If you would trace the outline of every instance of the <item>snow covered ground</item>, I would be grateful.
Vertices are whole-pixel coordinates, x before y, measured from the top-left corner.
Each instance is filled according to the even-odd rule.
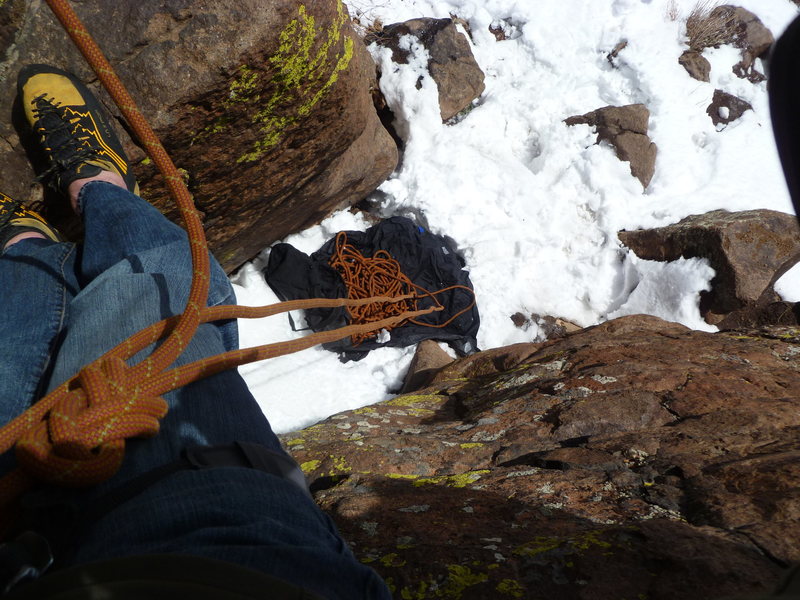
[[[726,46],[704,52],[712,64],[711,83],[694,81],[676,61],[686,47],[684,21],[696,0],[674,0],[680,17],[672,21],[667,0],[348,0],[349,11],[365,25],[377,19],[386,24],[418,17],[460,17],[470,24],[476,59],[486,75],[486,90],[472,111],[456,125],[446,126],[440,122],[436,86],[426,72],[424,51],[418,49],[408,67],[384,65],[381,86],[407,144],[402,166],[374,195],[383,216],[424,214],[429,230],[454,237],[463,253],[475,287],[482,321],[478,342],[482,349],[542,338],[537,325],[522,331],[509,318],[515,313],[559,316],[585,326],[627,314],[648,313],[698,329],[714,330],[699,317],[698,296],[714,275],[706,261],[695,259],[661,263],[640,260],[619,245],[618,230],[667,225],[684,217],[721,208],[736,210],[763,208],[793,212],[773,142],[765,83],[753,84],[734,75],[730,69],[739,59],[738,50]],[[381,349],[359,362],[342,364],[333,353],[317,348],[240,369],[277,432],[304,427],[329,415],[386,399],[400,384],[414,349]],[[597,145],[590,126],[567,127],[562,119],[606,106],[644,103],[651,111],[649,135],[659,148],[655,176],[646,192],[608,145]],[[318,226],[284,240],[311,253],[339,230],[367,228],[360,216],[341,211]],[[278,301],[259,273],[263,258],[244,267],[234,279],[240,303],[259,306]],[[736,3],[756,13],[777,37],[799,12],[791,0],[740,0]],[[705,112],[715,88],[734,94],[755,107],[738,120],[718,130]],[[242,347],[295,337],[284,316],[240,323]],[[780,291],[787,299],[800,300],[800,271],[782,279]],[[623,39],[629,41],[612,68],[605,56]],[[502,26],[510,39],[498,42],[488,27]],[[372,47],[376,61],[388,61],[386,54]],[[414,85],[422,74],[421,90]]]

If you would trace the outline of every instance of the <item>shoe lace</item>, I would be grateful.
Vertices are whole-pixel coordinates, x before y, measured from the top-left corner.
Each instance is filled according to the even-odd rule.
[[[4,228],[14,217],[16,213],[24,211],[24,206],[22,202],[12,199],[8,199],[0,204],[0,230]]]
[[[33,128],[41,135],[43,144],[50,156],[51,162],[50,166],[36,178],[40,181],[45,181],[52,187],[58,187],[58,177],[63,173],[70,170],[79,165],[89,162],[98,158],[98,153],[93,147],[85,142],[91,138],[88,133],[80,134],[80,118],[76,116],[69,116],[64,106],[43,94],[33,99],[35,105],[33,112],[35,120]]]

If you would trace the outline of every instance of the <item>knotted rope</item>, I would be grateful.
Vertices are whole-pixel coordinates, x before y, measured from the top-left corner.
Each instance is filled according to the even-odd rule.
[[[447,321],[437,324],[423,322],[410,317],[394,325],[378,328],[362,333],[351,335],[351,342],[355,347],[366,340],[377,336],[379,329],[391,330],[402,324],[409,323],[435,328],[444,328],[459,317],[472,309],[475,305],[474,291],[466,286],[454,285],[432,292],[414,283],[402,272],[400,263],[386,250],[379,250],[371,257],[365,257],[356,247],[349,243],[345,232],[339,232],[336,238],[334,251],[328,264],[339,273],[346,287],[348,300],[361,300],[379,297],[390,297],[394,301],[378,301],[346,307],[351,324],[375,324],[383,320],[420,310],[418,305],[419,301],[426,298],[432,301],[434,310],[440,311],[445,309],[436,296],[455,289],[461,289],[472,295],[473,300],[468,306],[456,312]]]
[[[244,364],[296,352],[316,345],[392,327],[442,308],[438,306],[415,310],[411,288],[405,288],[405,293],[364,298],[297,300],[264,307],[206,306],[210,277],[209,257],[203,227],[182,178],[156,136],[93,39],[65,0],[46,0],[119,108],[165,180],[178,207],[188,235],[193,267],[193,277],[186,308],[181,315],[156,323],[133,335],[92,363],[0,430],[0,454],[15,448],[17,468],[0,480],[0,513],[8,524],[9,510],[17,498],[37,480],[69,487],[94,485],[110,478],[121,466],[126,438],[154,436],[158,433],[160,420],[168,410],[162,395],[189,383]],[[223,319],[260,318],[294,310],[343,307],[358,309],[375,303],[387,306],[397,302],[404,308],[392,314],[332,331],[315,333],[298,339],[233,351],[174,368],[168,369],[188,345],[199,325]],[[153,353],[133,367],[125,363],[138,352],[159,340],[164,340]]]

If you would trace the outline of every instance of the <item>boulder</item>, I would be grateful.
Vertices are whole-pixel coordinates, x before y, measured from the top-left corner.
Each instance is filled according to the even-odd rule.
[[[774,282],[800,258],[800,229],[795,216],[770,210],[756,210],[737,212],[719,210],[700,215],[690,216],[673,225],[649,230],[623,231],[618,234],[620,241],[641,258],[649,260],[671,261],[681,257],[706,257],[716,274],[712,281],[712,290],[701,298],[701,310],[708,322],[718,324],[729,313],[749,307],[760,306],[781,300],[773,290]]]
[[[394,63],[407,64],[409,51],[400,47],[400,39],[407,35],[417,38],[430,54],[429,69],[431,76],[438,86],[440,110],[443,122],[450,119],[466,108],[484,92],[484,74],[475,60],[468,39],[457,28],[453,19],[420,18],[385,26],[380,34],[366,40],[373,40],[379,44],[392,50]]]
[[[229,271],[273,241],[315,223],[335,209],[360,201],[390,174],[397,162],[397,148],[378,120],[369,94],[374,83],[374,64],[350,25],[346,8],[340,0],[326,0],[304,4],[283,0],[268,3],[252,0],[238,2],[175,0],[167,3],[101,0],[73,5],[117,71],[185,177],[201,213],[212,250]],[[90,83],[95,79],[44,3],[32,0],[9,0],[0,4],[0,77],[13,83],[22,64],[43,61],[72,71]],[[6,192],[24,200],[37,200],[41,194],[20,142],[21,126],[0,122],[0,176]],[[170,218],[178,217],[145,154],[119,128],[145,197]],[[16,87],[11,84],[0,89],[0,111],[10,115]],[[118,117],[104,92],[98,93]]]
[[[711,104],[708,107],[706,111],[715,126],[721,125],[725,125],[736,120],[742,116],[745,111],[754,109],[751,104],[731,94],[715,89]]]
[[[403,393],[411,392],[426,386],[434,376],[438,370],[452,362],[453,358],[434,340],[422,340],[418,345],[414,356],[407,372],[402,390]]]
[[[788,329],[708,334],[644,315],[625,317],[542,344],[519,344],[472,355],[443,368],[426,389],[343,414],[281,438],[305,470],[318,503],[332,516],[359,559],[373,566],[388,582],[396,598],[546,598],[554,600],[581,598],[714,598],[758,592],[773,586],[787,564],[800,560],[800,466],[796,436],[800,423],[800,380],[795,363],[800,350],[800,329]]]
[[[728,38],[723,43],[731,43],[742,50],[742,60],[733,67],[734,74],[742,78],[746,78],[755,83],[765,80],[766,76],[755,69],[754,63],[757,58],[766,56],[775,40],[771,32],[755,14],[744,8],[730,5],[722,5],[714,8],[709,14],[709,19],[718,21],[722,24],[722,28],[728,33]]]
[[[657,148],[647,135],[649,122],[649,111],[642,103],[618,107],[609,106],[578,116],[569,117],[564,122],[569,125],[587,124],[597,129],[597,143],[604,141],[613,146],[619,159],[629,162],[632,175],[638,178],[645,189],[654,175]]]
[[[686,50],[679,58],[679,62],[694,79],[705,82],[710,82],[710,74],[711,66],[709,61],[699,52],[692,50]]]
[[[729,42],[740,48],[753,59],[766,56],[775,40],[771,32],[755,14],[744,8],[731,5],[720,5],[711,10],[709,15],[711,19],[718,19],[724,22],[727,30],[734,32]]]

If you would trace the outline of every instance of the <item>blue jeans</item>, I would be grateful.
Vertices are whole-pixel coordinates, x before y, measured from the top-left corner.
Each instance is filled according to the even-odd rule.
[[[0,423],[6,423],[100,355],[149,324],[181,312],[188,296],[192,269],[186,234],[149,204],[123,189],[101,181],[84,185],[79,199],[86,230],[84,246],[28,238],[10,247],[0,257],[0,290],[3,295],[2,342],[0,349]],[[389,598],[389,594],[380,578],[370,569],[357,562],[328,517],[299,488],[284,478],[246,467],[223,467],[201,470],[183,470],[162,479],[127,500],[80,532],[79,543],[66,556],[56,557],[62,567],[103,559],[143,554],[180,553],[217,558],[262,571],[331,598]],[[283,452],[269,424],[236,370],[219,374],[164,395],[170,409],[156,438],[127,441],[123,466],[111,480],[87,491],[45,490],[53,502],[87,510],[103,495],[141,474],[176,460],[185,446],[230,444],[235,441],[256,443]],[[235,348],[239,345],[235,321],[202,325],[176,366]],[[213,258],[209,305],[236,303],[233,291],[224,272]]]

